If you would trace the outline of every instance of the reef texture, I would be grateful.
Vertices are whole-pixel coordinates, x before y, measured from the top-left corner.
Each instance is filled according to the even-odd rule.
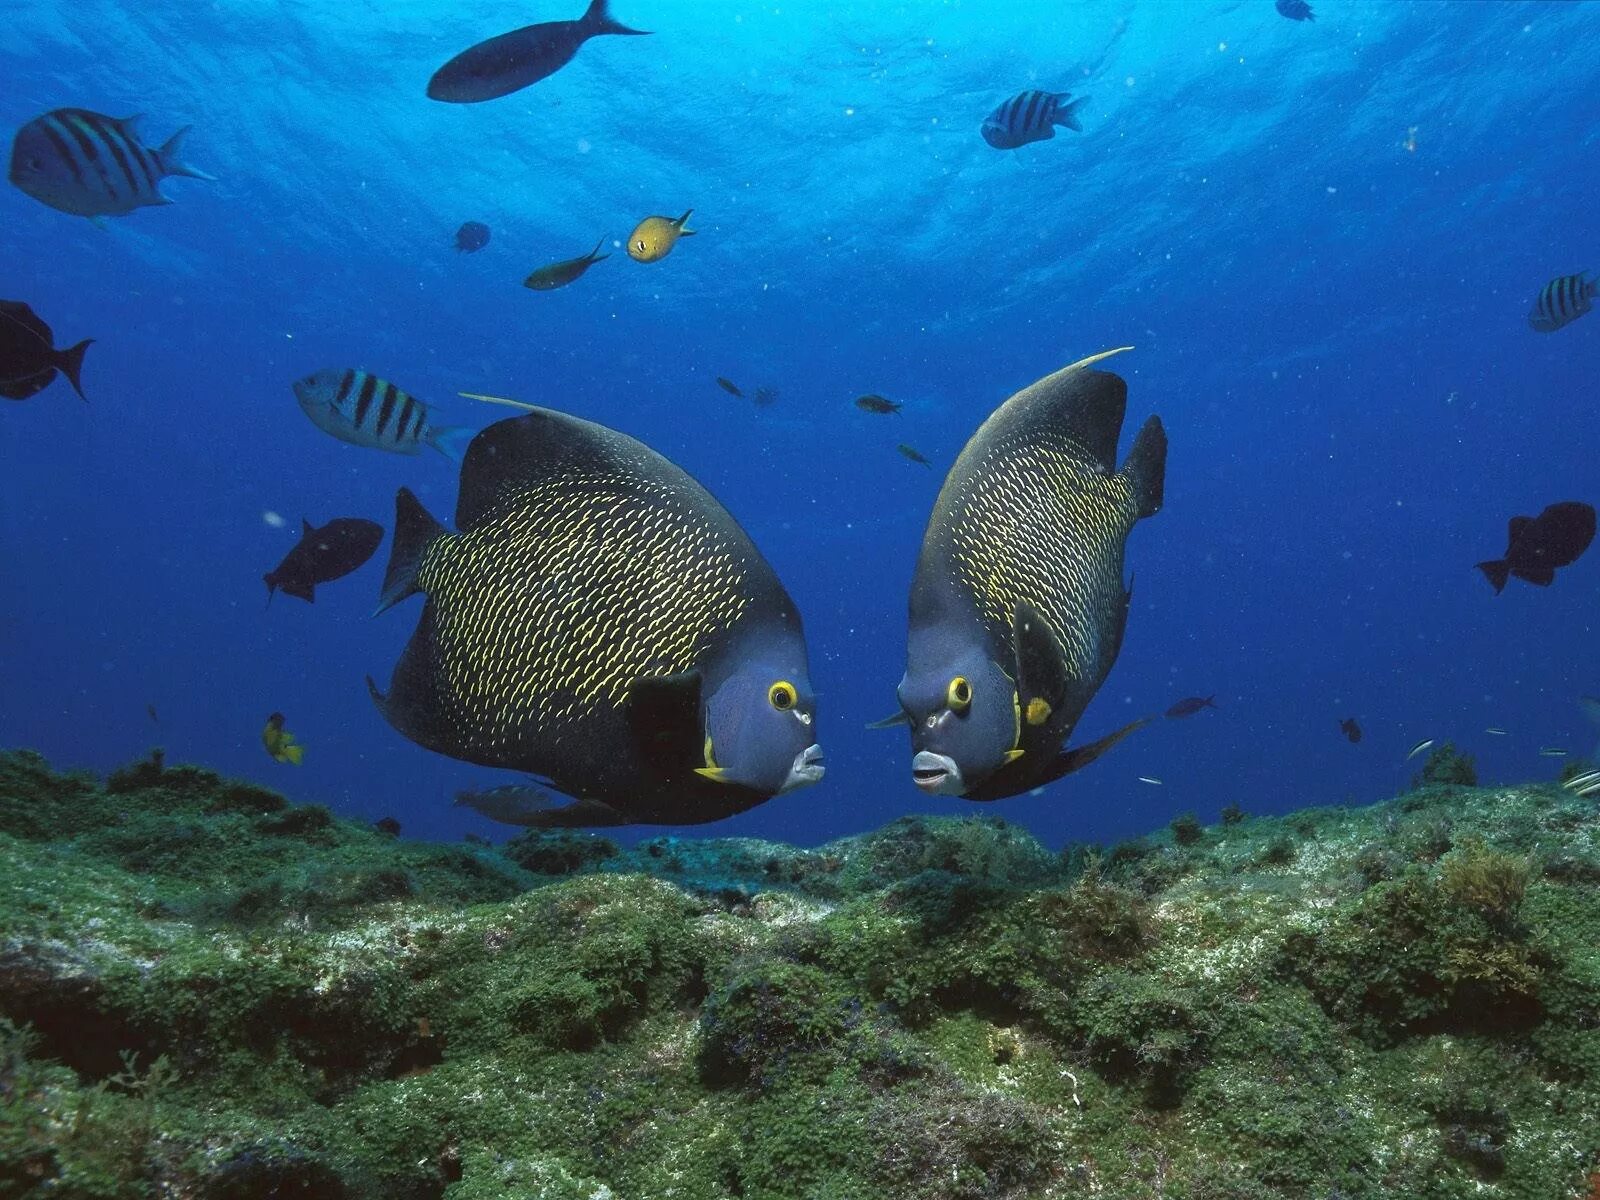
[[[812,851],[743,840],[654,839],[627,851],[588,834],[527,835],[502,848],[414,843],[157,756],[99,782],[17,753],[0,756],[0,1196],[616,1200],[964,1200],[1041,1197],[1309,1200],[1600,1197],[1600,853],[1595,804],[1553,786],[1477,789],[1457,783],[1459,759],[1429,766],[1415,791],[1374,807],[1250,819],[1233,807],[1215,827],[1180,817],[1170,831],[1114,847],[1052,852],[998,819],[910,819]]]

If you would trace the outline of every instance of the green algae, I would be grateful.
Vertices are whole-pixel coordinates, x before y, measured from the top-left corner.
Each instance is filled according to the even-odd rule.
[[[587,834],[524,835],[502,850],[400,841],[259,788],[151,757],[100,782],[22,753],[0,755],[0,1197],[638,1198],[1180,1198],[1579,1197],[1600,1156],[1600,841],[1595,806],[1556,788],[1470,789],[1453,759],[1391,804],[1174,826],[1107,851],[1077,846],[1053,855],[1018,828],[991,817],[906,820],[811,851],[755,841],[654,838],[626,850]]]

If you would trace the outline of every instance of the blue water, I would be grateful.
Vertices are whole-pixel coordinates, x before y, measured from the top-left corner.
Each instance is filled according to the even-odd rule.
[[[93,226],[0,186],[0,294],[31,303],[65,345],[92,336],[81,403],[63,382],[0,415],[0,745],[35,746],[59,763],[108,770],[152,746],[365,818],[395,815],[416,836],[514,832],[449,807],[454,790],[510,778],[426,752],[399,737],[370,706],[362,676],[384,680],[415,625],[419,601],[372,620],[383,557],[304,603],[267,599],[260,578],[293,545],[301,517],[366,516],[389,524],[400,484],[442,517],[454,510],[455,468],[431,450],[414,460],[337,443],[305,420],[289,384],[319,367],[362,366],[430,401],[443,421],[486,424],[506,413],[456,396],[482,390],[556,407],[636,435],[691,471],[734,512],[775,566],[805,615],[829,774],[822,784],[693,832],[821,841],[912,812],[992,812],[1051,841],[1115,838],[1233,802],[1254,813],[1380,799],[1408,782],[1413,742],[1456,738],[1489,782],[1551,778],[1562,765],[1539,747],[1594,748],[1577,697],[1600,690],[1599,551],[1540,589],[1514,582],[1497,598],[1472,564],[1503,553],[1506,519],[1563,499],[1597,500],[1599,314],[1540,336],[1525,315],[1550,277],[1599,265],[1600,5],[1317,2],[1314,24],[1283,20],[1270,3],[745,3],[734,0],[615,0],[615,17],[655,36],[595,40],[561,73],[508,99],[460,107],[426,100],[426,79],[457,50],[521,22],[577,16],[571,3],[25,0],[8,8],[0,44],[0,132],[62,105],[145,118],[152,143],[192,122],[186,157],[221,182],[167,181],[173,204]],[[923,796],[911,785],[905,732],[863,728],[896,708],[910,570],[943,472],[980,421],[1013,391],[1075,358],[1128,343],[1129,428],[1159,412],[1171,438],[1165,509],[1129,539],[1136,595],[1121,659],[1078,729],[1081,742],[1187,695],[1216,693],[1219,711],[1156,724],[1044,793],[985,806]],[[530,269],[692,206],[699,235],[650,267],[616,253],[567,290],[539,295],[519,286]],[[1088,93],[1083,130],[1009,154],[988,148],[977,127],[999,101],[1027,87]],[[268,760],[258,734],[274,708],[309,748],[300,769]],[[487,250],[458,256],[451,235],[468,218],[493,227]],[[765,410],[721,392],[716,375],[781,393]],[[905,402],[902,417],[867,416],[850,403],[869,390]],[[1354,714],[1367,736],[1351,746],[1336,724]],[[932,471],[897,456],[900,440],[929,455]]]

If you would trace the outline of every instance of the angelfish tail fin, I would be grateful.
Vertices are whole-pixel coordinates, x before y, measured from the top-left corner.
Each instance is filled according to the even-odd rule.
[[[590,31],[590,36],[602,34],[631,35],[648,35],[650,31],[643,31],[624,26],[612,18],[609,12],[609,0],[593,0],[581,19],[582,24]]]
[[[401,487],[396,496],[396,517],[390,557],[385,576],[379,604],[373,615],[378,615],[422,589],[416,580],[423,554],[433,542],[447,533],[408,488]]]
[[[1151,516],[1160,510],[1164,501],[1164,480],[1167,451],[1167,439],[1159,416],[1152,415],[1142,426],[1124,463],[1121,472],[1131,484],[1137,506],[1137,517],[1142,518]]]

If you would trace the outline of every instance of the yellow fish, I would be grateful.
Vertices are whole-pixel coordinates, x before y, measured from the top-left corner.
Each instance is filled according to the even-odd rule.
[[[637,261],[646,263],[658,261],[671,252],[680,237],[694,235],[695,231],[684,228],[692,210],[676,219],[659,216],[650,216],[641,221],[628,238],[627,251],[630,257]]]
[[[275,712],[269,716],[262,733],[262,741],[269,755],[277,762],[301,765],[304,751],[304,747],[296,743],[295,736],[284,728],[285,717],[282,713]]]

